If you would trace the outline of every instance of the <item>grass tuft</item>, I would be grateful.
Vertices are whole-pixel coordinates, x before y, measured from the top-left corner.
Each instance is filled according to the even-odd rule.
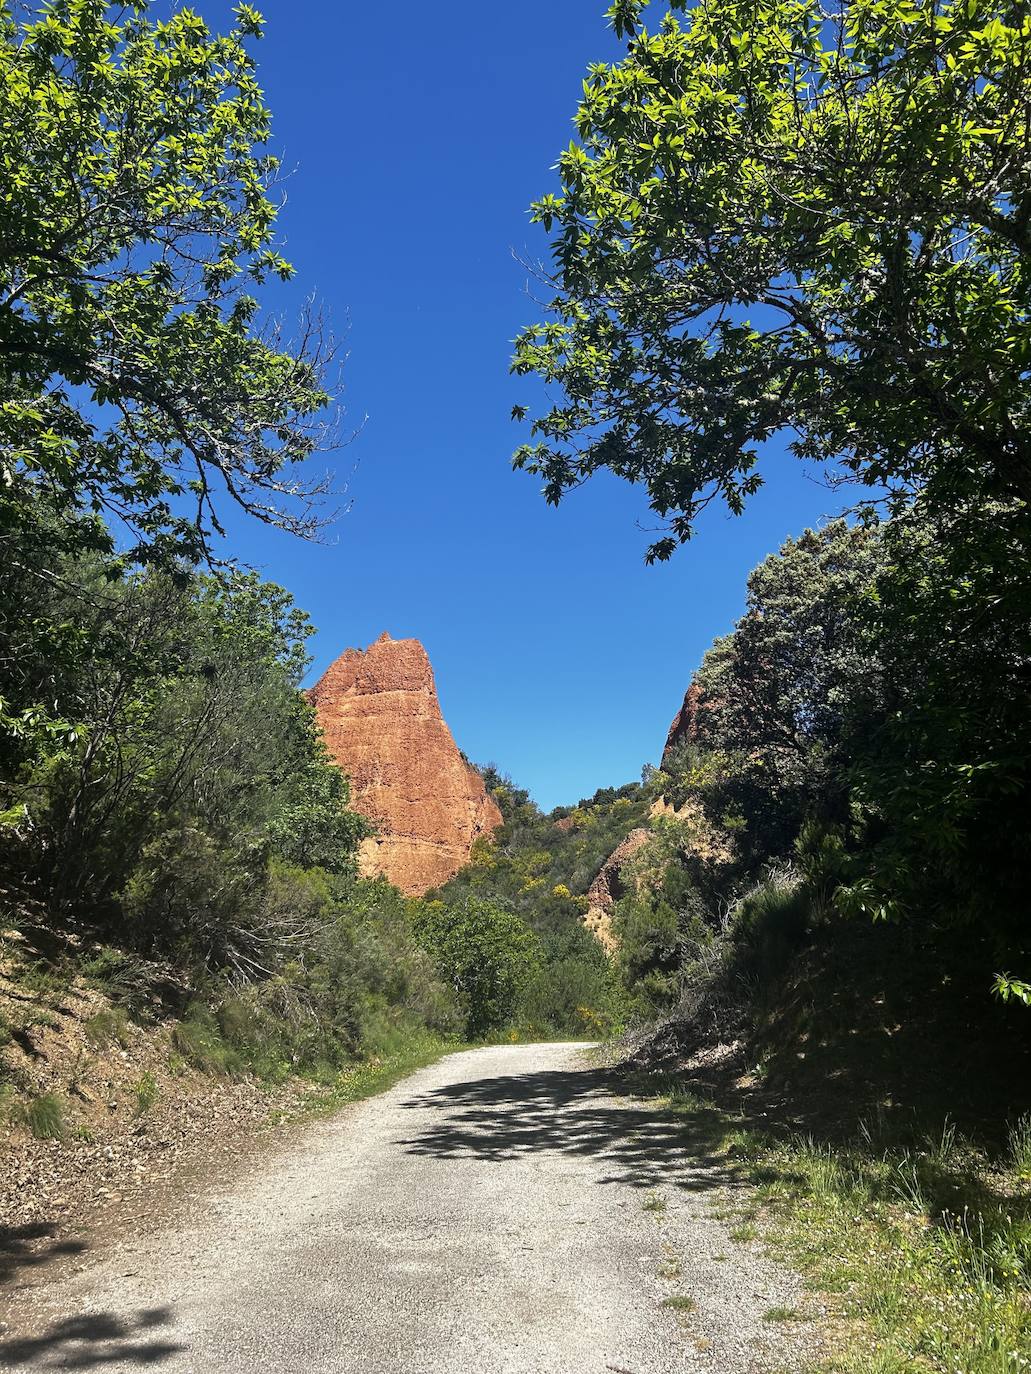
[[[1017,1178],[1023,1181],[1031,1180],[1031,1112],[1022,1115],[1009,1129],[1009,1147],[1010,1161]]]
[[[697,1303],[692,1297],[685,1295],[671,1295],[663,1300],[661,1305],[666,1308],[688,1313],[696,1311],[697,1307]]]
[[[111,1008],[100,1011],[86,1020],[84,1024],[84,1031],[87,1038],[94,1047],[101,1048],[116,1044],[124,1048],[129,1042],[129,1028],[126,1013],[120,1008]]]
[[[768,1308],[763,1315],[763,1320],[769,1323],[790,1323],[800,1320],[801,1315],[795,1308],[778,1305]]]
[[[158,1097],[158,1085],[153,1072],[145,1071],[134,1085],[132,1089],[136,1099],[136,1115],[141,1116],[150,1111]]]
[[[758,1228],[754,1224],[745,1222],[738,1225],[730,1229],[728,1233],[731,1240],[740,1243],[746,1243],[756,1239],[759,1234]]]
[[[12,1117],[25,1127],[37,1140],[63,1140],[67,1133],[64,1104],[60,1098],[53,1094],[44,1094],[24,1102],[16,1111],[11,1112]]]

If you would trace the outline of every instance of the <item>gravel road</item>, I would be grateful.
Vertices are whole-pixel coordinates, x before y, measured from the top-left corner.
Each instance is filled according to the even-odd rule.
[[[796,1366],[798,1326],[764,1320],[767,1310],[799,1303],[798,1283],[751,1247],[735,1244],[712,1212],[726,1203],[726,1168],[682,1122],[650,1104],[618,1095],[617,1081],[571,1044],[489,1047],[449,1056],[382,1094],[313,1127],[257,1174],[195,1204],[192,1214],[86,1264],[78,1275],[41,1287],[34,1319],[0,1337],[0,1366],[20,1370],[105,1368],[114,1372],[152,1368],[179,1374],[487,1374],[684,1374],[741,1374]]]

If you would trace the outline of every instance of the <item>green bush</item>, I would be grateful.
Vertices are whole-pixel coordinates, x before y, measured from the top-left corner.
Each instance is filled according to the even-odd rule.
[[[731,934],[737,965],[754,978],[762,982],[778,978],[807,939],[811,920],[811,899],[808,889],[788,869],[769,875],[741,899],[734,913]]]
[[[513,913],[487,903],[469,899],[459,906],[449,907],[438,901],[413,905],[413,924],[416,937],[433,959],[442,976],[455,991],[465,1014],[465,1037],[475,1040],[504,1029],[513,1021],[522,993],[541,961],[540,942],[526,922]]]
[[[217,1022],[208,1009],[198,1005],[190,1008],[187,1017],[172,1029],[172,1044],[177,1053],[190,1065],[204,1073],[223,1076],[233,1076],[239,1073],[243,1066],[240,1055],[222,1038]]]
[[[527,1038],[604,1038],[615,1025],[614,992],[611,966],[598,941],[578,924],[572,924],[564,933],[542,938],[541,960],[532,970],[521,991],[515,1016],[518,1027]]]

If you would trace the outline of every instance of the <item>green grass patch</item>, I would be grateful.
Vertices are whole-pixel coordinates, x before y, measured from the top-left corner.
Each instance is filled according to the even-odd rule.
[[[747,1243],[756,1239],[759,1234],[758,1228],[750,1222],[745,1222],[732,1227],[728,1232],[729,1238],[738,1243]]]
[[[686,1313],[694,1312],[698,1307],[694,1299],[686,1295],[673,1295],[663,1299],[661,1306],[667,1308]]]
[[[5,1112],[12,1124],[23,1126],[37,1140],[63,1140],[68,1133],[65,1104],[56,1094],[47,1093],[16,1103],[10,1101]]]
[[[1025,1116],[1011,1128],[1007,1158],[992,1160],[962,1140],[948,1123],[933,1138],[904,1146],[866,1130],[851,1143],[834,1145],[798,1138],[779,1140],[744,1130],[727,1115],[722,1147],[729,1171],[752,1184],[752,1199],[740,1212],[730,1237],[742,1241],[761,1235],[776,1255],[805,1275],[808,1286],[831,1296],[835,1353],[830,1367],[852,1374],[1017,1374],[1031,1368],[1031,1124]],[[773,1307],[764,1316],[769,1323],[804,1320],[794,1309]],[[678,1105],[693,1117],[713,1109]]]
[[[327,1116],[344,1105],[376,1095],[387,1090],[400,1080],[419,1069],[435,1062],[446,1054],[468,1047],[430,1034],[414,1035],[390,1054],[375,1058],[337,1073],[330,1082],[314,1090],[304,1101],[304,1112]]]
[[[784,1306],[772,1306],[763,1313],[763,1320],[769,1323],[789,1323],[801,1320],[801,1315],[795,1308]]]
[[[136,1115],[141,1116],[149,1112],[157,1100],[159,1094],[157,1082],[154,1074],[149,1071],[145,1071],[133,1086],[132,1090],[136,1099]]]
[[[129,1042],[129,1027],[128,1018],[124,1010],[118,1006],[100,1011],[85,1021],[83,1028],[87,1038],[95,1048],[103,1048],[115,1044],[124,1048]]]

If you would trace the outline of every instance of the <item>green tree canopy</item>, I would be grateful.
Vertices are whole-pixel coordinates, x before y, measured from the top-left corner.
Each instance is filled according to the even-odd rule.
[[[807,809],[818,803],[825,812],[834,810],[832,799],[845,791],[845,770],[858,721],[880,716],[882,694],[879,643],[866,629],[862,612],[882,560],[882,530],[835,520],[820,531],[807,530],[764,560],[749,576],[746,612],[730,635],[721,638],[707,653],[695,679],[698,695],[692,744],[664,764],[674,773],[669,796],[678,803],[699,783],[715,815],[730,813],[746,820],[746,849],[777,854],[789,850]]]
[[[480,1038],[511,1023],[522,991],[541,960],[538,938],[520,916],[487,902],[467,899],[451,907],[439,901],[412,904],[416,938],[431,955],[445,983],[454,990],[466,1012],[466,1033],[469,1039]]]
[[[34,521],[42,500],[64,513],[101,512],[129,532],[129,553],[138,560],[208,556],[221,502],[236,501],[261,519],[305,534],[315,529],[321,484],[300,476],[297,467],[324,439],[326,345],[314,318],[307,321],[296,344],[286,348],[276,328],[262,329],[250,286],[292,273],[272,241],[277,208],[270,193],[278,162],[264,151],[271,125],[245,40],[259,37],[262,19],[250,5],[237,5],[233,31],[216,37],[192,9],[180,9],[164,23],[148,19],[148,0],[117,7],[100,0],[49,0],[32,20],[16,21],[7,5],[0,21],[0,424],[0,541]],[[70,544],[104,536],[102,525],[68,519],[59,528]]]
[[[533,217],[555,233],[552,318],[529,327],[518,338],[513,369],[558,386],[556,401],[533,420],[533,435],[514,463],[542,477],[551,503],[602,468],[642,485],[670,533],[653,544],[649,557],[667,558],[706,502],[721,496],[735,513],[762,481],[757,466],[764,440],[790,429],[798,456],[833,462],[872,486],[925,491],[929,510],[947,509],[969,495],[1031,498],[1031,23],[1026,6],[1006,0],[853,0],[832,16],[815,0],[679,0],[654,34],[641,25],[642,0],[620,0],[609,13],[629,42],[625,61],[591,68],[577,116],[578,139],[560,157],[561,190],[536,202]]]

